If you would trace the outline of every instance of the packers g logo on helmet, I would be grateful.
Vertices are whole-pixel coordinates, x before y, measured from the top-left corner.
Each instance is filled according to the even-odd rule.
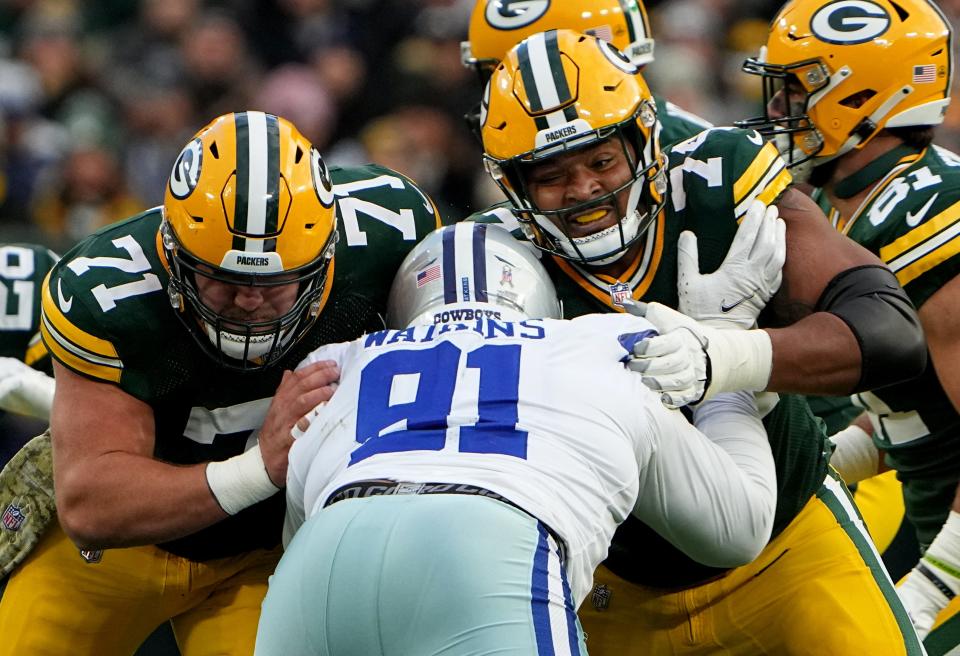
[[[617,49],[608,42],[599,40],[598,45],[603,53],[612,64],[627,74],[635,74],[639,72],[639,68],[631,62],[627,55]]]
[[[199,138],[195,138],[182,150],[173,167],[169,181],[170,191],[173,196],[178,199],[183,199],[189,196],[196,187],[199,179],[202,164],[203,148],[202,143]]]
[[[868,0],[838,0],[819,9],[812,17],[810,28],[817,37],[826,42],[842,45],[863,43],[871,40],[885,33],[891,25],[890,16],[884,8]]]
[[[329,171],[318,150],[312,146],[310,153],[310,158],[312,178],[317,196],[324,208],[328,208],[333,205],[334,199],[333,185],[330,176]]]
[[[529,25],[537,20],[546,13],[550,6],[550,0],[490,0],[486,7],[485,16],[488,23],[496,29],[507,30],[517,29]]]

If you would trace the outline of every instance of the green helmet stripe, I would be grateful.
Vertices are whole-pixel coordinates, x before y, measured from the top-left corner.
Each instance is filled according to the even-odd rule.
[[[275,116],[258,112],[236,113],[237,166],[234,232],[234,249],[252,252],[275,251],[276,239],[264,240],[263,236],[277,234],[279,225],[279,186],[280,182],[279,161],[279,123]]]
[[[236,144],[236,163],[233,232],[233,250],[245,250],[245,239],[241,236],[247,232],[247,223],[249,180],[249,135],[248,118],[246,113],[235,113]]]

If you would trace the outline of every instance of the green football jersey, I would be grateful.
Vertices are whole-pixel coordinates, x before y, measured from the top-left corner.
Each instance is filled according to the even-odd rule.
[[[661,147],[666,148],[674,144],[690,138],[704,130],[713,127],[710,122],[696,115],[681,108],[662,97],[653,94],[659,122],[661,127],[660,140]]]
[[[816,194],[818,202],[839,230],[877,255],[890,267],[917,308],[960,272],[960,157],[936,145],[920,152],[902,149],[899,158],[852,216],[842,218],[823,193]],[[888,464],[896,469],[902,482],[907,515],[916,526],[921,544],[928,544],[939,530],[949,511],[960,474],[960,417],[939,382],[929,357],[926,369],[919,378],[855,396],[855,402],[871,412],[878,428],[873,436],[877,446],[886,452]]]
[[[555,256],[543,256],[543,262],[552,275],[567,318],[595,312],[623,312],[616,299],[626,294],[637,300],[659,302],[674,308],[678,306],[677,285],[677,242],[681,232],[688,229],[697,234],[701,271],[714,272],[724,260],[743,214],[755,198],[771,204],[791,183],[790,175],[773,145],[765,143],[757,132],[714,127],[669,148],[669,182],[667,205],[645,236],[646,244],[631,267],[617,280]],[[796,515],[822,483],[827,467],[824,431],[802,397],[782,395],[764,419],[777,468],[778,494],[774,533],[778,534]],[[631,517],[618,528],[606,565],[615,573],[634,582],[661,587],[684,587],[711,578],[720,571],[694,562],[641,522]],[[523,239],[518,219],[506,203],[467,218],[470,220],[501,223]]]
[[[0,244],[0,356],[15,358],[48,374],[52,373],[49,355],[40,338],[39,328],[42,282],[59,257],[45,247],[32,244]]]
[[[395,273],[405,255],[426,234],[440,225],[433,202],[407,179],[381,166],[331,169],[337,206],[339,239],[328,280],[332,290],[316,322],[301,341],[273,367],[249,373],[226,370],[205,355],[178,318],[167,293],[168,275],[157,237],[162,212],[157,208],[99,231],[68,252],[52,272],[43,294],[43,338],[57,362],[95,381],[108,382],[150,405],[154,411],[156,438],[154,453],[158,459],[182,465],[228,459],[253,445],[271,399],[285,369],[293,369],[310,351],[324,344],[352,340],[367,332],[382,329],[388,293]],[[282,493],[185,538],[161,545],[169,551],[196,560],[219,558],[279,543],[285,501]]]

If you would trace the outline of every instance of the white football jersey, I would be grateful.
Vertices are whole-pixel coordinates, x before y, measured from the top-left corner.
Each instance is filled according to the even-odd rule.
[[[476,485],[500,494],[551,528],[566,544],[567,570],[575,603],[579,606],[591,588],[593,570],[605,557],[616,526],[633,510],[639,490],[644,490],[637,516],[657,516],[655,523],[685,522],[684,535],[696,533],[712,494],[727,494],[688,478],[723,478],[731,463],[675,410],[665,409],[657,396],[642,384],[640,375],[626,369],[623,362],[635,342],[656,333],[650,322],[627,314],[587,315],[570,321],[543,319],[510,323],[488,318],[374,333],[352,342],[319,348],[304,363],[329,359],[337,361],[343,375],[331,402],[319,408],[308,430],[290,450],[287,487],[288,511],[285,543],[304,519],[321,510],[331,493],[349,483],[370,479]]]

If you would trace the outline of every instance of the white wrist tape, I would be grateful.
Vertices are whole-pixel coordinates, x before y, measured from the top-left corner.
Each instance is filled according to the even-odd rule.
[[[954,594],[960,594],[960,513],[951,510],[947,519],[936,537],[924,553],[921,562],[933,570],[938,578],[952,590]]]
[[[707,349],[711,365],[711,380],[705,395],[705,399],[722,392],[751,391],[760,391],[765,389],[769,381],[772,368],[772,344],[768,333],[762,330],[718,330],[710,331]]]
[[[857,425],[852,424],[846,428],[830,436],[830,440],[836,447],[830,459],[830,463],[837,471],[846,483],[851,484],[861,481],[876,475],[879,469],[880,454],[869,434]]]
[[[279,488],[272,483],[266,470],[259,444],[243,453],[224,461],[209,462],[206,467],[206,476],[209,488],[223,510],[230,515],[234,515],[241,510],[266,499],[278,492]]]

